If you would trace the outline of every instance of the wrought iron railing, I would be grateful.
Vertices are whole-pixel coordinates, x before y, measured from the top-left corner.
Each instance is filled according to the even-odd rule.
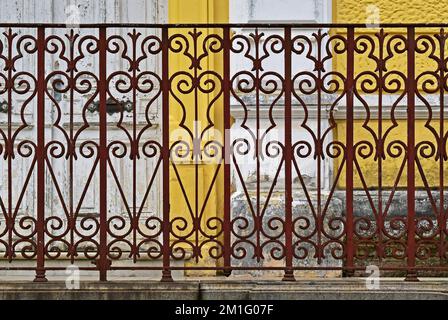
[[[65,25],[5,24],[0,43],[0,150],[2,175],[0,189],[0,245],[2,270],[36,270],[36,281],[46,281],[46,272],[85,260],[95,262],[81,270],[98,270],[102,281],[111,270],[162,270],[162,280],[171,280],[172,270],[221,270],[225,275],[252,270],[276,270],[284,273],[284,280],[294,280],[294,270],[341,270],[350,275],[375,263],[383,270],[401,270],[414,280],[419,270],[447,271],[447,222],[444,175],[447,158],[444,96],[448,88],[445,25],[265,25],[259,24],[227,25],[83,25],[68,29]],[[119,264],[129,259],[132,266]],[[175,261],[189,261],[179,266]]]

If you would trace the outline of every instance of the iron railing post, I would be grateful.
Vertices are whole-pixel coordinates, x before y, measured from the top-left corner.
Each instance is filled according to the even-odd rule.
[[[230,103],[230,50],[231,46],[230,31],[230,27],[225,27],[223,30],[223,85],[224,107],[223,114],[224,112],[224,146],[223,150],[224,168],[224,248],[223,252],[224,258],[224,275],[228,277],[231,273],[231,159],[230,155],[231,149],[231,136],[230,128],[231,124]]]
[[[291,67],[292,52],[291,27],[284,28],[284,99],[285,103],[284,118],[285,123],[284,130],[285,139],[284,150],[285,172],[285,228],[286,262],[286,267],[283,279],[285,281],[294,281],[293,262],[293,228],[292,205],[293,198],[292,193],[292,112],[291,100],[292,90],[292,82]]]
[[[440,85],[439,102],[440,100],[439,129],[439,143],[438,145],[439,157],[439,211],[437,221],[438,221],[440,242],[439,247],[439,256],[442,262],[446,251],[446,232],[448,232],[447,227],[447,218],[445,210],[444,181],[444,166],[446,145],[444,137],[445,136],[444,113],[445,85]],[[440,61],[444,62],[440,69],[439,80],[441,84],[445,83],[446,74],[445,73],[446,68],[445,65],[445,56],[446,34],[444,28],[441,27],[439,40],[440,44],[439,46],[440,54]]]
[[[37,162],[37,242],[37,267],[34,282],[46,282],[47,280],[45,274],[45,86],[45,28],[39,27],[37,30],[38,34],[37,35],[37,146],[36,150]]]
[[[13,168],[12,155],[13,147],[12,138],[13,134],[12,129],[12,86],[7,84],[7,135],[5,149],[6,147],[7,167],[8,167],[7,186],[8,191],[7,194],[7,210],[5,210],[5,218],[8,231],[8,248],[7,253],[8,257],[8,261],[11,262],[14,256],[13,247],[13,233],[14,223],[12,203],[13,197],[12,195],[13,191],[12,166]],[[7,43],[8,43],[8,60],[12,60],[12,49],[13,47],[12,42],[13,40],[11,36],[12,32],[11,28],[9,28],[8,33],[9,35]],[[12,68],[8,66],[7,71],[7,79],[10,84],[12,77]]]
[[[169,67],[168,63],[169,55],[169,45],[168,28],[164,27],[162,30],[162,106],[162,126],[163,180],[163,217],[162,221],[163,243],[163,264],[162,277],[161,281],[166,282],[173,281],[170,266],[170,258],[171,254],[170,241],[171,224],[170,219],[170,172],[170,157],[169,116],[170,109],[169,106]]]
[[[98,263],[98,267],[100,275],[100,281],[107,281],[108,258],[107,257],[108,252],[107,245],[107,163],[108,159],[107,136],[107,112],[106,108],[107,94],[107,77],[106,68],[107,62],[106,58],[107,52],[106,28],[99,28],[99,98],[100,102],[99,109],[99,124],[100,122],[99,135],[100,163],[100,235],[99,250],[100,255]]]
[[[408,27],[407,30],[408,45],[407,50],[407,99],[408,103],[407,126],[408,131],[407,138],[407,204],[408,208],[407,217],[407,270],[406,281],[418,281],[417,274],[415,268],[415,256],[416,252],[415,241],[415,167],[415,86],[415,27]]]
[[[346,92],[346,162],[346,276],[354,276],[354,253],[353,230],[354,226],[353,215],[353,170],[354,150],[353,107],[354,83],[354,28],[350,26],[347,30],[347,59]]]

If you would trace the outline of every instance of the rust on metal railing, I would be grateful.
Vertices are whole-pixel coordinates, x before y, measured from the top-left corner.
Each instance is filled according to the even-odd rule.
[[[163,281],[172,281],[172,270],[219,270],[228,276],[234,270],[284,270],[284,280],[294,280],[294,270],[342,270],[351,276],[374,260],[385,270],[406,270],[408,280],[416,280],[418,270],[448,270],[447,223],[444,174],[447,133],[444,128],[444,94],[447,89],[446,24],[379,24],[372,33],[363,33],[366,24],[83,24],[71,29],[63,24],[0,24],[5,30],[0,41],[0,98],[6,102],[0,113],[0,150],[3,186],[0,190],[0,249],[6,264],[24,260],[35,261],[35,267],[0,264],[0,269],[36,271],[36,281],[46,281],[46,271],[65,268],[46,265],[50,261],[65,258],[72,264],[83,258],[96,264],[80,270],[98,270],[103,282],[109,270],[161,270]],[[432,212],[418,215],[416,206],[416,176],[422,177],[424,193]],[[423,105],[425,127],[433,138],[423,141],[416,134],[416,99]],[[210,216],[207,206],[218,182],[223,184],[222,211]],[[396,214],[389,213],[402,177],[406,181],[405,196],[407,205]],[[382,173],[390,158],[400,163],[393,186],[386,190]],[[438,164],[438,185],[430,185],[421,162],[426,159]],[[375,163],[376,187],[369,186],[359,162],[368,159]],[[98,213],[80,213],[85,201],[92,193],[91,188],[97,188]],[[161,212],[146,213],[146,205],[152,192],[160,197]],[[344,114],[345,141],[337,140],[335,112]],[[206,158],[212,162],[210,183],[204,187],[200,169]],[[194,183],[184,183],[181,163],[193,164]],[[186,215],[173,212],[171,201],[174,191],[185,206]],[[372,139],[355,136],[355,113],[364,120],[362,127]],[[20,188],[16,188],[16,171],[21,162],[29,163]],[[219,127],[211,117],[214,111],[222,120],[222,139],[207,136]],[[76,163],[84,163],[85,185],[76,184]],[[174,70],[169,63],[174,56],[186,60],[185,70]],[[146,181],[141,181],[139,162],[152,162]],[[422,71],[415,67],[417,59],[425,59],[436,67]],[[428,95],[438,95],[439,118],[433,118],[433,107]],[[407,141],[396,140],[390,131],[406,129]],[[406,122],[396,121],[396,108],[405,108]],[[31,194],[35,208],[23,211],[25,198]],[[356,59],[367,59],[374,69],[361,69]],[[316,178],[313,187],[305,173],[311,166]],[[221,62],[222,71],[211,69],[208,59]],[[118,169],[119,162],[126,162],[131,173],[127,175]],[[390,63],[395,56],[405,60],[406,68]],[[150,266],[142,264],[142,255],[161,264]],[[355,199],[362,192],[366,206],[359,209]],[[159,132],[151,115],[159,112],[161,121]],[[232,111],[239,110],[242,118],[232,124]],[[188,265],[178,267],[173,260],[191,259]],[[116,264],[122,259],[132,259],[132,267]],[[338,202],[344,208],[336,215],[331,207]],[[338,57],[346,63],[342,69],[332,62]],[[67,169],[61,177],[57,162],[63,162]],[[239,199],[233,199],[232,188],[239,187]],[[182,138],[171,134],[175,128],[183,132]],[[133,107],[123,108],[123,95]],[[354,179],[360,179],[361,189],[356,191]],[[437,30],[427,34],[416,31],[430,28]],[[388,94],[393,101],[387,109],[385,99]],[[268,162],[270,178],[262,170]],[[106,112],[110,100],[115,112]],[[205,126],[196,125],[202,119],[208,119]],[[181,116],[171,118],[176,107]],[[212,259],[216,265],[200,265]],[[232,35],[232,28],[245,30]],[[248,177],[253,164],[252,182]],[[108,192],[115,187],[115,198]],[[278,137],[269,136],[276,129]],[[342,180],[346,186],[337,189]],[[328,32],[335,27],[341,32]]]

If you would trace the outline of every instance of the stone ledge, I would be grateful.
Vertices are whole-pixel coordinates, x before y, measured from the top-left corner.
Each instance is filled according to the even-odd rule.
[[[97,281],[85,281],[81,283],[79,290],[65,290],[65,282],[53,282],[37,284],[30,282],[16,281],[0,282],[0,300],[21,299],[75,299],[88,300],[92,299],[109,300],[123,300],[127,299],[138,300],[228,300],[321,300],[325,299],[340,300],[354,300],[407,299],[411,300],[426,299],[448,300],[448,279],[439,279],[425,280],[415,283],[405,282],[401,280],[382,280],[379,290],[368,290],[365,286],[365,279],[359,278],[353,279],[323,280],[300,280],[295,282],[238,280],[205,280],[165,283],[150,281],[119,281],[102,283]]]

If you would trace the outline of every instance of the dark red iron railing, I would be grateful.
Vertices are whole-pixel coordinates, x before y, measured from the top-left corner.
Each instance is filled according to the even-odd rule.
[[[226,274],[248,270],[283,270],[285,280],[294,280],[294,270],[343,270],[348,276],[375,263],[382,269],[404,271],[409,279],[415,279],[419,270],[448,271],[447,221],[444,180],[447,132],[444,125],[444,95],[448,91],[445,25],[386,25],[368,29],[363,25],[114,25],[82,25],[72,30],[63,25],[2,24],[5,30],[0,40],[0,149],[2,176],[0,194],[0,233],[1,269],[35,269],[37,281],[46,281],[46,271],[66,268],[51,265],[51,261],[67,261],[67,265],[90,259],[95,264],[82,270],[98,270],[102,281],[110,270],[162,270],[162,280],[171,280],[172,270],[219,270]],[[391,185],[384,182],[382,174],[391,160],[397,163]],[[416,194],[422,194],[431,209],[418,213]],[[420,112],[427,135],[416,131],[416,111]],[[365,175],[375,171],[377,183],[371,187]],[[360,163],[368,159],[375,168],[367,173]],[[209,207],[213,193],[217,196],[220,210]],[[188,183],[182,168],[189,166],[193,173]],[[183,212],[173,212],[173,202],[182,203]],[[405,141],[396,138],[400,129],[408,133]],[[313,182],[305,175],[310,166],[315,176]],[[177,266],[175,260],[190,260],[189,264]],[[25,261],[36,261],[33,267],[19,265]],[[209,135],[212,131],[221,131],[221,139]],[[241,114],[232,125],[232,111]],[[119,264],[124,259],[132,260],[132,266]],[[355,130],[363,130],[369,138],[356,134]],[[156,265],[145,264],[142,260],[156,260]],[[176,59],[181,62],[175,66],[169,64]],[[423,182],[417,189],[416,178]],[[357,119],[362,124],[354,130]],[[425,167],[422,161],[433,163]]]

